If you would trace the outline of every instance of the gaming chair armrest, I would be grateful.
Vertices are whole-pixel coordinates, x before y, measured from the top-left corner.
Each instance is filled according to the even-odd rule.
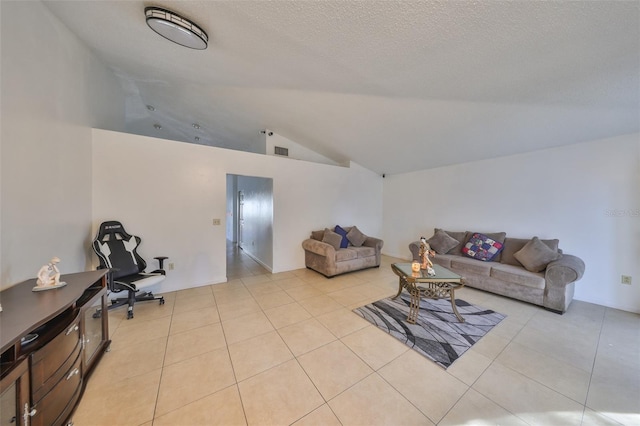
[[[164,275],[166,275],[166,273],[164,270],[164,261],[169,258],[166,256],[157,256],[159,257],[154,257],[154,259],[158,260],[159,265],[159,269],[152,272],[155,273],[160,273]]]
[[[107,269],[108,270],[107,277],[107,288],[112,291],[114,291],[116,287],[115,286],[115,281],[113,277],[113,272],[121,270],[118,268],[108,268],[102,265],[97,266],[97,270]]]
[[[96,268],[97,270],[108,269],[109,273],[113,272],[118,271],[121,269],[119,268],[108,268],[104,266],[100,265]]]

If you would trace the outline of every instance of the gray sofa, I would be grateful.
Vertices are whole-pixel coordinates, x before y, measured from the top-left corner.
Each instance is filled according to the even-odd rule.
[[[564,313],[573,299],[575,282],[583,276],[585,265],[581,259],[573,255],[565,254],[558,248],[559,240],[539,240],[536,236],[531,239],[507,238],[505,233],[482,233],[486,236],[502,244],[502,250],[490,261],[477,260],[464,253],[463,249],[474,233],[467,231],[459,232],[445,231],[436,228],[432,237],[428,241],[437,254],[432,261],[464,277],[465,285],[538,305],[557,313]],[[409,244],[413,259],[418,259],[419,241]]]
[[[303,241],[302,246],[305,251],[305,264],[307,268],[314,270],[328,277],[373,267],[379,267],[381,259],[381,252],[384,242],[380,239],[364,235],[355,227],[343,227],[351,238],[348,242],[348,247],[340,248],[339,242],[331,239],[327,232],[333,234],[332,230],[312,231],[310,238]]]

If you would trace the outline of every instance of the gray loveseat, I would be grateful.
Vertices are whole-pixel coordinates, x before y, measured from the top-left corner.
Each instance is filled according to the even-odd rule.
[[[379,267],[381,259],[381,250],[384,242],[380,239],[364,235],[354,226],[343,228],[347,235],[336,237],[334,230],[312,231],[310,238],[303,241],[302,246],[305,251],[305,264],[307,268],[314,270],[328,277],[363,269],[374,267]],[[346,247],[339,247],[346,236]]]
[[[436,228],[432,237],[428,241],[437,254],[433,259],[434,262],[464,277],[465,285],[538,305],[557,313],[564,313],[573,299],[575,282],[583,276],[585,265],[581,259],[573,255],[565,254],[558,248],[559,240],[539,240],[536,236],[531,239],[507,238],[504,232],[482,234],[503,245],[502,250],[490,261],[478,260],[463,252],[466,244],[475,233],[467,231],[459,232],[445,231]],[[418,259],[420,242],[416,241],[408,245],[414,259]]]

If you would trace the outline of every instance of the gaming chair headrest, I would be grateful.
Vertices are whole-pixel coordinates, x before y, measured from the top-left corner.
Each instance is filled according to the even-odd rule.
[[[104,221],[100,226],[95,240],[102,241],[111,240],[116,238],[116,235],[120,235],[121,238],[129,240],[128,239],[132,236],[126,232],[122,224],[118,221]]]

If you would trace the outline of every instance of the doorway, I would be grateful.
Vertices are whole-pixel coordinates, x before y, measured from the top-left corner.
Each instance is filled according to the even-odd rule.
[[[227,246],[227,278],[231,279],[241,274],[246,275],[255,275],[271,272],[273,267],[273,178],[268,178],[227,174],[227,224],[226,228]]]

